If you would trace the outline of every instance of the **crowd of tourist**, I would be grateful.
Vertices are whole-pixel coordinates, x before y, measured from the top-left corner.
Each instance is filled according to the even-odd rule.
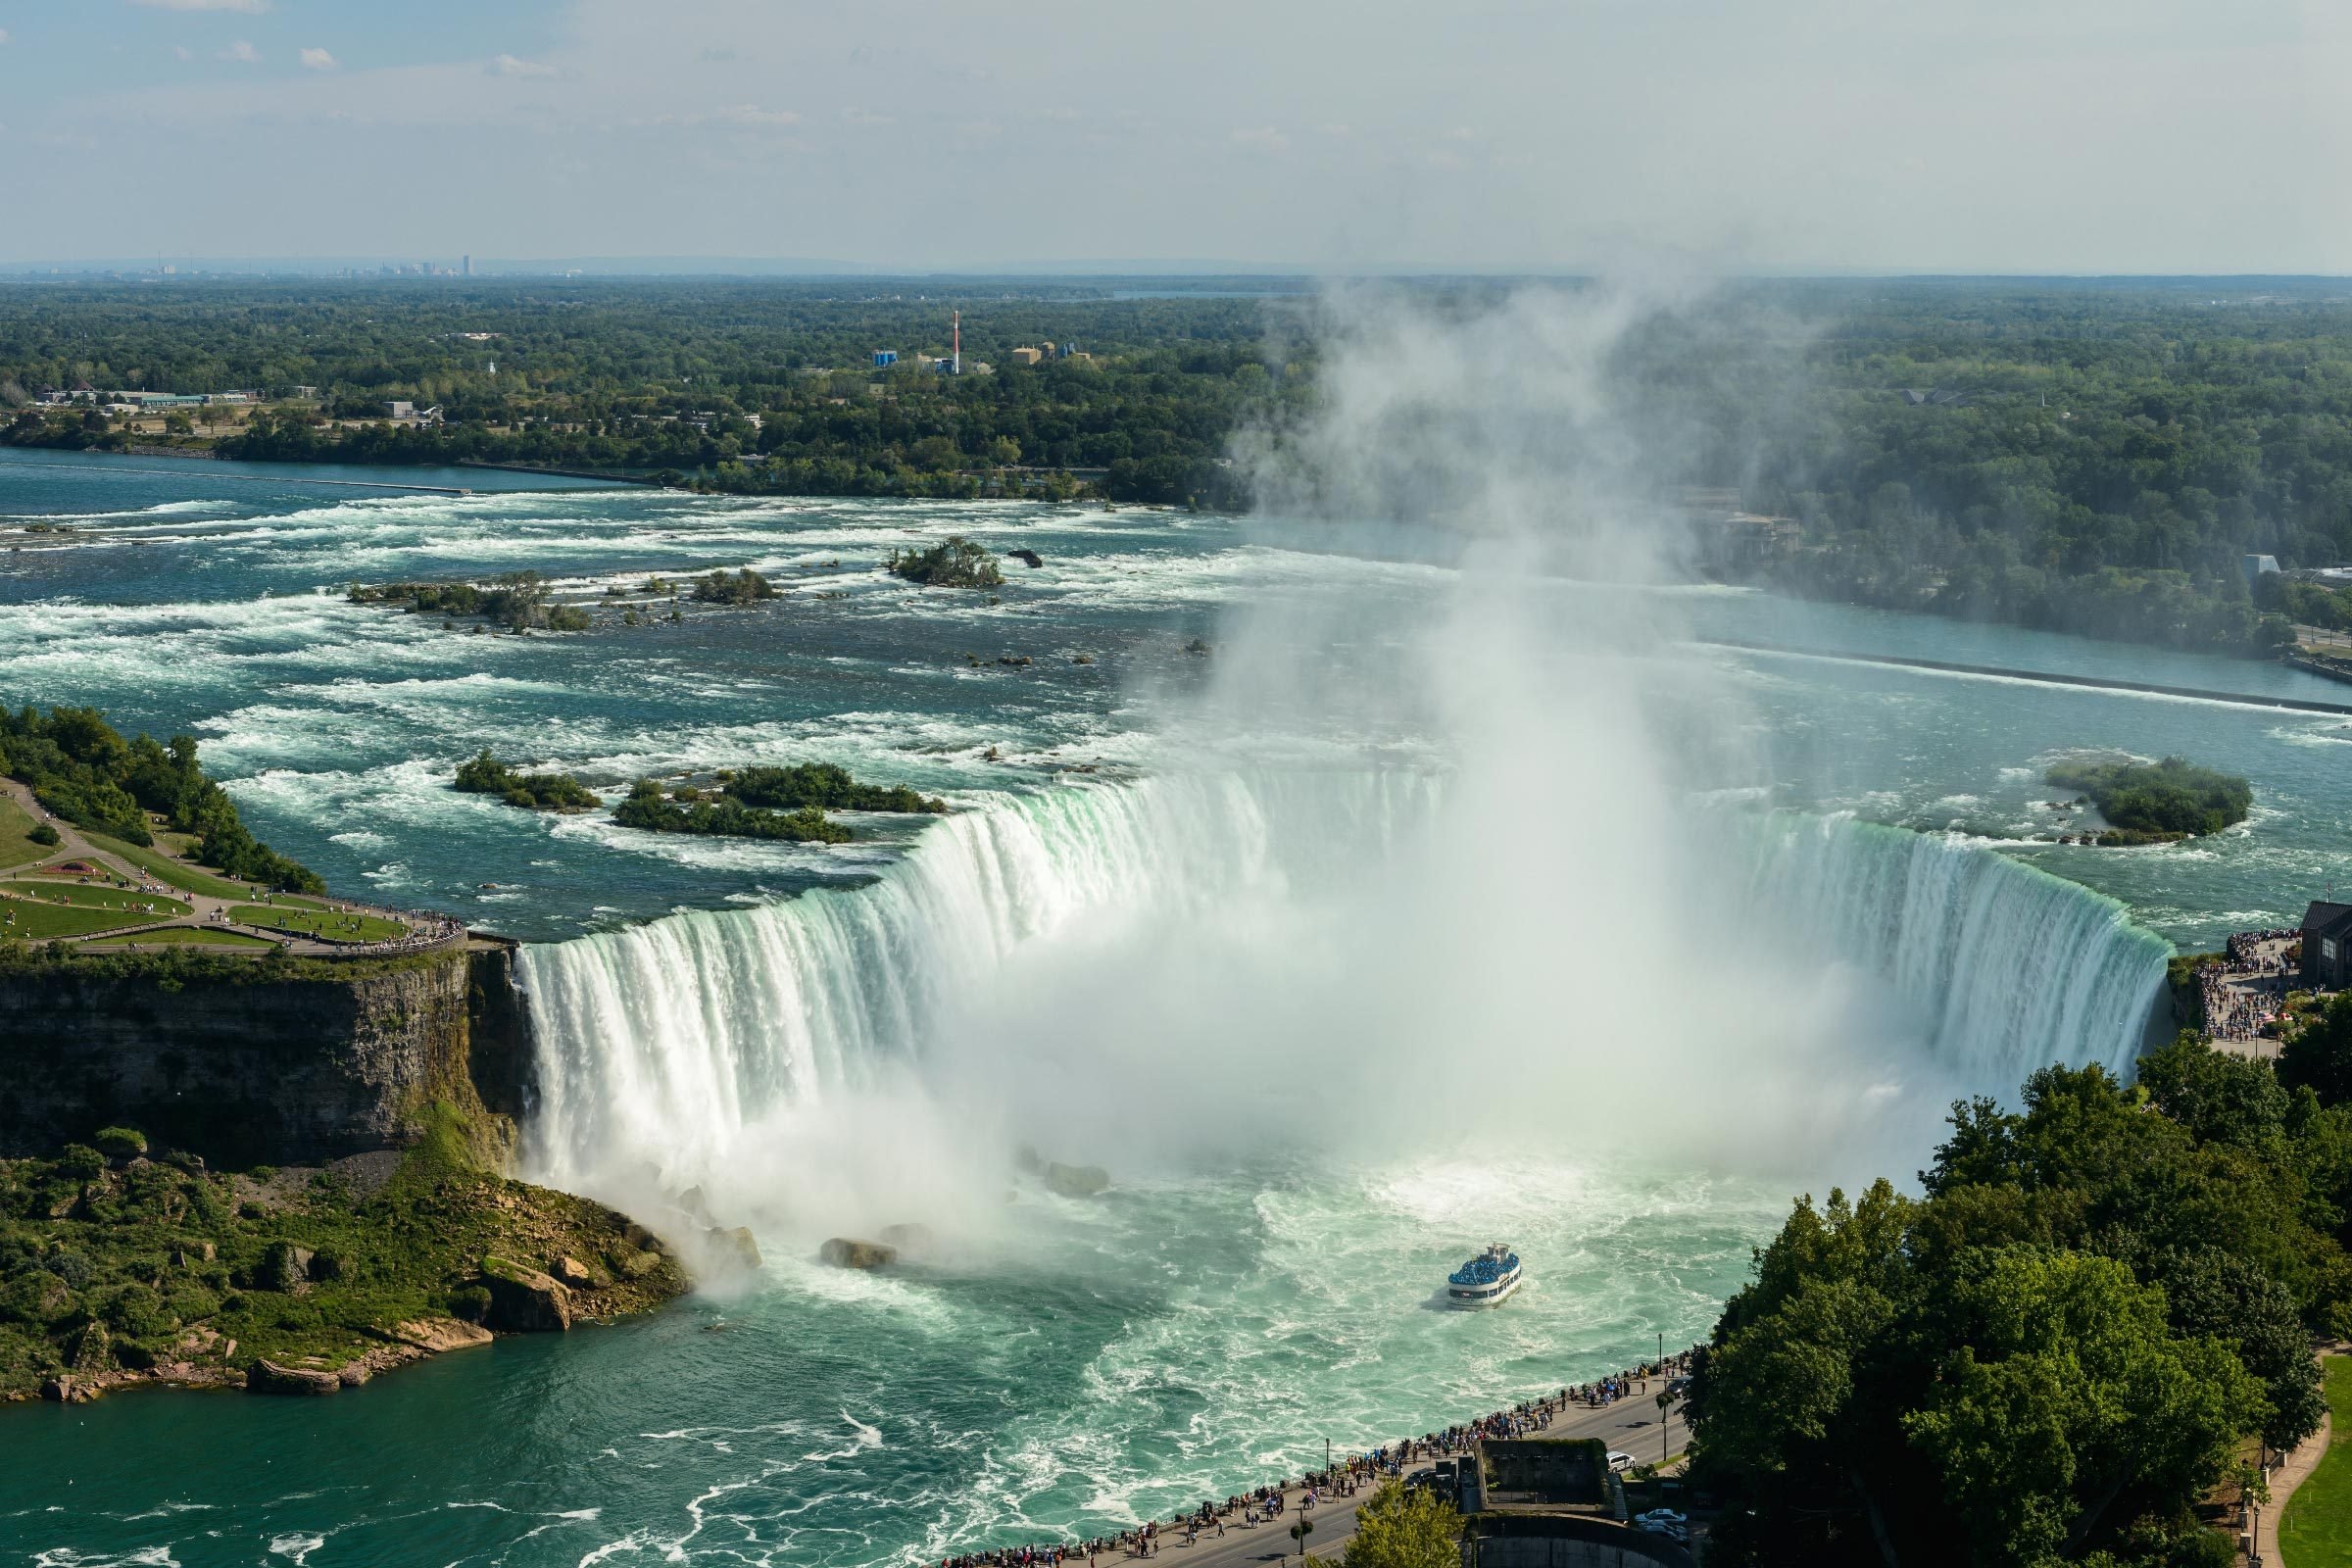
[[[1232,1495],[1220,1502],[1211,1499],[1163,1523],[1152,1520],[1108,1537],[1009,1547],[941,1558],[939,1568],[1054,1568],[1082,1561],[1094,1568],[1104,1558],[1154,1558],[1170,1537],[1189,1546],[1201,1539],[1279,1523],[1294,1512],[1307,1516],[1319,1505],[1353,1497],[1361,1491],[1403,1476],[1426,1463],[1465,1453],[1481,1441],[1523,1437],[1546,1430],[1571,1407],[1601,1408],[1628,1396],[1656,1394],[1690,1368],[1690,1350],[1587,1384],[1559,1390],[1556,1396],[1524,1401],[1475,1420],[1339,1458],[1327,1468]]]
[[[2283,974],[2287,972],[2301,932],[2295,928],[2271,928],[2232,933],[2225,944],[2230,962],[2254,965],[2254,972]]]
[[[2250,1041],[2271,1033],[2280,1015],[2291,981],[2299,932],[2292,929],[2266,929],[2234,933],[2228,938],[2225,959],[2202,966],[2196,972],[2206,1034],[2213,1039]]]

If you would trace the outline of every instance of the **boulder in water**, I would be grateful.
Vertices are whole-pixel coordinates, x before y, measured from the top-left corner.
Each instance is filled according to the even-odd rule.
[[[1089,1165],[1071,1165],[1056,1161],[1046,1164],[1042,1179],[1049,1190],[1060,1196],[1076,1199],[1098,1196],[1109,1186],[1109,1174],[1103,1167]]]
[[[746,1272],[756,1272],[762,1266],[762,1258],[753,1234],[746,1226],[729,1228],[712,1228],[704,1233],[712,1251],[726,1266]]]
[[[248,1369],[246,1387],[252,1392],[266,1394],[307,1396],[332,1395],[339,1392],[344,1385],[338,1371],[285,1365],[264,1358],[257,1358]]]
[[[820,1261],[835,1267],[870,1270],[887,1266],[897,1260],[897,1249],[881,1243],[837,1237],[828,1240],[822,1245],[819,1254]]]
[[[563,1332],[569,1328],[571,1309],[569,1288],[546,1274],[495,1256],[487,1256],[482,1265],[483,1283],[492,1298],[486,1321],[490,1328],[521,1332]]]
[[[390,1333],[397,1342],[430,1353],[438,1353],[491,1343],[494,1337],[487,1329],[450,1317],[432,1317],[399,1322]]]
[[[1041,567],[1043,564],[1042,556],[1033,549],[1021,548],[1006,552],[1008,558],[1020,561],[1027,566],[1032,568]]]

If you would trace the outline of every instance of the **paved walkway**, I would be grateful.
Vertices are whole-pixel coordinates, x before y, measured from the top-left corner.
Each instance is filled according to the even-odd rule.
[[[2271,1502],[2260,1510],[2256,1527],[2255,1559],[2264,1568],[2282,1568],[2285,1560],[2278,1544],[2278,1523],[2294,1491],[2309,1477],[2328,1450],[2332,1435],[2330,1418],[2325,1415],[2318,1431],[2282,1460],[2270,1476]],[[2337,1345],[2322,1355],[2323,1367],[2328,1356],[2343,1352],[2348,1348]]]
[[[1689,1436],[1678,1405],[1669,1410],[1662,1442],[1654,1397],[1664,1380],[1652,1378],[1645,1393],[1640,1389],[1611,1405],[1593,1410],[1573,1402],[1555,1415],[1542,1438],[1600,1439],[1610,1449],[1623,1449],[1639,1462],[1651,1463],[1688,1447]],[[1190,1547],[1163,1522],[1156,1559],[1167,1559],[1189,1568],[1245,1568],[1298,1555],[1298,1544],[1287,1534],[1299,1515],[1300,1487],[1286,1489],[1285,1514],[1251,1528],[1228,1522],[1222,1538],[1210,1532]],[[1317,1525],[1307,1542],[1307,1554],[1319,1558],[1337,1558],[1354,1532],[1356,1508],[1370,1499],[1374,1487],[1366,1485],[1352,1497],[1330,1497],[1306,1513]],[[1104,1568],[1134,1560],[1115,1553],[1100,1559]],[[1428,1460],[1408,1466],[1407,1474],[1431,1468]]]

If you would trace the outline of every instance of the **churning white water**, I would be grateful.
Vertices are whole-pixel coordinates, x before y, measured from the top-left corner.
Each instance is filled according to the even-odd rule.
[[[738,910],[693,912],[524,953],[521,966],[538,1041],[541,1101],[529,1132],[535,1173],[556,1184],[612,1193],[643,1177],[668,1190],[723,1179],[745,1140],[792,1138],[874,1096],[949,1096],[949,1127],[988,1133],[1034,1124],[1037,1105],[1066,1106],[1086,1077],[1125,1086],[1179,1081],[1189,1055],[1214,1083],[1265,1042],[1222,1054],[1242,1010],[1342,1015],[1347,1055],[1334,1059],[1280,1023],[1260,1070],[1327,1074],[1334,1061],[1409,1073],[1423,1050],[1478,1063],[1493,1087],[1517,1086],[1535,1113],[1613,1092],[1609,1063],[1643,1059],[1650,1041],[1465,1026],[1466,1041],[1413,1037],[1384,1055],[1377,1000],[1390,976],[1340,972],[1258,951],[1311,947],[1298,928],[1328,929],[1415,896],[1415,883],[1383,868],[1427,854],[1447,820],[1441,777],[1401,771],[1338,775],[1229,773],[1060,788],[956,813],[872,884]],[[2169,948],[2108,899],[1968,843],[1848,820],[1727,809],[1698,813],[1720,876],[1687,918],[1688,951],[1663,955],[1560,952],[1557,971],[1529,979],[1529,992],[1560,1009],[1620,972],[1688,977],[1694,991],[1731,974],[1752,988],[1783,966],[1842,976],[1841,985],[1754,994],[1758,1011],[1795,1010],[1794,1028],[1707,1033],[1645,1058],[1685,1076],[1716,1054],[1724,1081],[1910,1074],[1943,1090],[2006,1094],[2032,1068],[2056,1060],[2126,1066],[2136,1052]],[[1043,1066],[1027,1048],[1067,1007],[1119,1018],[1133,989],[1123,966],[1180,968],[1175,1004],[1198,1004],[1194,1035],[1159,998],[1146,1007],[1169,1033],[1121,1021]],[[1796,1056],[1806,1032],[1874,1034],[1846,1054]],[[1231,924],[1240,935],[1202,952],[1169,935]],[[1434,954],[1454,910],[1402,911],[1427,922]],[[940,1125],[901,1111],[898,1134],[930,1137]],[[1134,1054],[1154,1057],[1162,1076],[1125,1079]],[[1671,995],[1655,1010],[1664,1037],[1681,1011]],[[1443,1102],[1435,1080],[1405,1098]],[[1298,913],[1298,928],[1266,917],[1267,908]],[[1102,937],[1149,921],[1123,944]],[[1395,953],[1367,943],[1369,963]]]

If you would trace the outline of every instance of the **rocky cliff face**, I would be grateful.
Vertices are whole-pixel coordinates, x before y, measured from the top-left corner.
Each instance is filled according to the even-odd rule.
[[[510,950],[478,947],[336,973],[274,979],[225,977],[216,969],[123,976],[67,961],[0,972],[0,1155],[42,1152],[115,1123],[139,1128],[161,1146],[187,1149],[217,1163],[303,1163],[406,1145],[416,1137],[414,1117],[424,1104],[441,1099],[467,1112],[521,1112],[529,1095],[527,1016],[511,987]]]

